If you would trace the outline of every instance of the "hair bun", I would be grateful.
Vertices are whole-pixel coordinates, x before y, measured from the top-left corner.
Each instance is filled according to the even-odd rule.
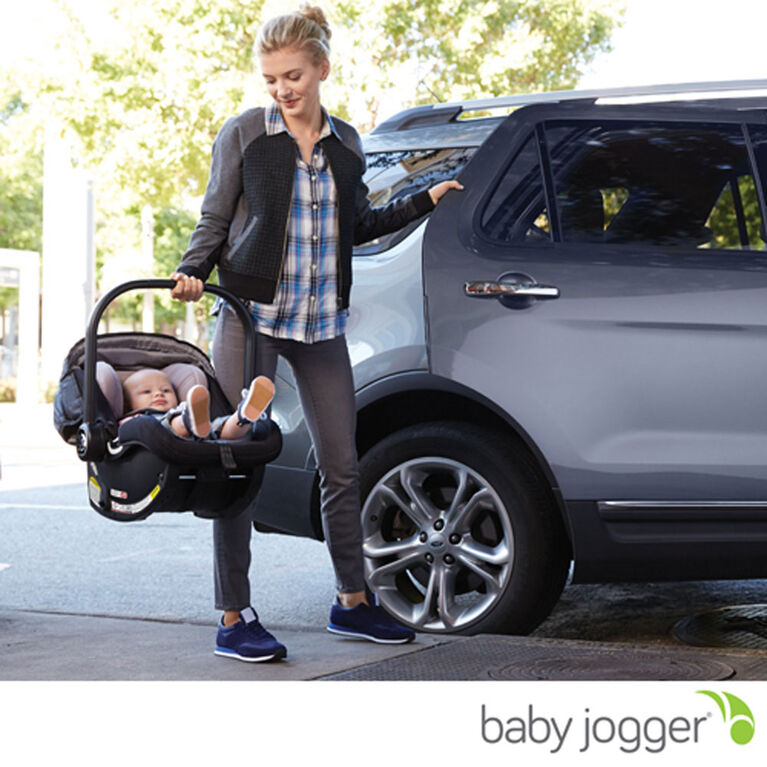
[[[305,2],[296,13],[316,23],[323,31],[327,37],[327,39],[331,39],[332,33],[328,21],[321,7],[317,6],[313,6]]]

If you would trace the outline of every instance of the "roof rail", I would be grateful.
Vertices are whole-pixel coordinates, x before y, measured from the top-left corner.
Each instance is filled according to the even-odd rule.
[[[374,128],[372,134],[391,132],[413,127],[425,127],[429,125],[444,124],[455,120],[463,112],[485,110],[528,105],[538,103],[555,103],[563,101],[592,100],[603,98],[618,98],[652,96],[663,96],[676,94],[705,93],[752,90],[767,90],[767,80],[736,80],[731,81],[683,83],[679,84],[667,84],[584,90],[554,91],[434,104],[418,106],[401,111]]]

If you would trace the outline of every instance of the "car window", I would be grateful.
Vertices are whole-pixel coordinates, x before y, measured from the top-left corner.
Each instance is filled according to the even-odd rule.
[[[761,183],[761,192],[756,195],[761,198],[762,202],[762,208],[765,209],[765,198],[767,195],[767,127],[763,126],[748,125],[748,131]],[[759,232],[759,236],[762,240],[767,241],[767,235],[766,228],[762,222],[762,226]]]
[[[763,126],[749,125],[748,130],[763,182],[766,180],[767,168],[767,127]]]
[[[759,226],[759,208],[754,178],[749,174],[729,179],[721,193],[706,223],[706,228],[712,232],[712,241],[701,246],[705,248],[711,247],[729,249],[747,248],[752,249],[762,249],[763,243]]]
[[[373,207],[380,207],[402,197],[427,189],[444,180],[454,179],[475,152],[477,147],[371,153],[366,156],[368,168],[365,179],[369,187],[369,199]],[[354,256],[370,255],[387,250],[402,240],[420,224],[424,216],[397,231],[355,247]]]
[[[607,244],[629,242],[654,246],[686,248],[760,250],[765,246],[755,181],[741,126],[668,123],[593,123],[557,121],[545,124],[546,147],[550,158],[557,216],[555,240]],[[531,173],[533,136],[508,168],[481,218],[484,233],[503,242],[545,242],[535,232],[537,216],[548,218],[540,172]]]
[[[566,152],[552,152],[552,172],[563,241],[605,243],[633,242],[668,247],[728,249],[761,249],[764,243],[761,237],[761,218],[745,140],[740,126],[724,125],[647,123],[642,125],[594,124],[572,141]]]
[[[506,171],[502,176],[483,211],[480,221],[481,230],[492,239],[503,242],[540,241],[550,241],[550,224],[545,202],[540,167],[538,145],[535,135],[531,133],[516,154]]]

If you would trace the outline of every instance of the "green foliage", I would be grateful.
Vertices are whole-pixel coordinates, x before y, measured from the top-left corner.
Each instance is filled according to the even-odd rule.
[[[0,167],[0,248],[5,248],[40,251],[42,236],[42,171],[41,130],[29,114],[29,108],[18,92],[8,93],[0,89],[0,156],[4,159]]]
[[[0,172],[0,247],[5,248],[40,251],[42,236],[42,160],[38,153],[30,153],[21,167],[6,169]]]
[[[17,387],[16,382],[16,378],[2,378],[0,381],[0,402],[15,402],[16,398],[16,391]]]
[[[752,176],[744,176],[737,179],[738,193],[742,207],[746,233],[746,245],[742,244],[737,218],[735,200],[730,183],[725,187],[712,211],[707,225],[711,229],[713,236],[712,242],[706,247],[730,249],[749,249],[761,250],[764,245],[760,225],[761,217],[755,184]]]
[[[0,108],[0,124],[7,125],[10,119],[14,116],[27,111],[28,107],[23,100],[21,93],[17,92],[6,97],[6,104]]]
[[[80,68],[65,82],[50,81],[47,93],[56,96],[52,107],[63,124],[77,135],[90,162],[99,164],[114,183],[131,192],[137,203],[161,207],[177,203],[181,194],[199,195],[204,189],[207,178],[211,143],[219,127],[243,99],[245,80],[252,75],[252,43],[259,21],[260,2],[237,0],[217,2],[211,0],[149,0],[133,5],[111,2],[110,11],[121,33],[119,43],[82,39],[83,53]]]
[[[0,311],[18,303],[18,288],[12,287],[0,287]]]
[[[186,249],[192,232],[197,222],[197,217],[189,212],[170,207],[165,207],[155,214],[154,232],[155,236],[155,263],[160,274],[168,274],[174,270],[178,263],[179,255]]]
[[[130,5],[112,0],[111,12],[122,33],[118,45],[82,39],[81,65],[63,81],[51,80],[46,89],[56,97],[52,110],[77,135],[90,162],[99,164],[114,182],[133,192],[137,200],[158,208],[177,203],[181,194],[201,195],[207,178],[211,141],[225,119],[262,94],[251,93],[258,78],[253,59],[253,44],[262,17],[287,10],[275,2],[264,9],[265,0],[148,0]],[[573,87],[583,66],[606,47],[616,21],[599,0],[391,0],[362,4],[338,0],[323,3],[333,26],[333,77],[323,93],[327,107],[365,128],[377,118],[382,95],[393,90],[413,103],[433,100],[432,93],[451,99]],[[73,32],[67,31],[68,46]]]
[[[197,220],[190,212],[167,206],[154,213],[154,276],[165,277],[174,271],[186,247]],[[155,327],[169,329],[185,319],[185,304],[171,299],[169,293],[156,290],[154,303],[155,307]],[[122,295],[109,309],[110,318],[115,318],[138,327],[143,299],[141,293],[134,292]],[[140,276],[136,274],[123,274],[120,279],[111,279],[108,288],[117,282]],[[125,212],[133,219],[140,219],[140,211],[132,207]]]
[[[226,118],[265,98],[253,57],[255,35],[263,19],[288,9],[276,0],[103,0],[113,26],[95,39],[63,0],[54,0],[62,17],[56,67],[43,72],[31,65],[0,81],[0,149],[5,149],[5,130],[25,123],[23,162],[0,170],[0,245],[40,249],[40,123],[44,117],[75,142],[79,158],[96,175],[97,233],[96,242],[100,281],[108,287],[135,267],[140,246],[140,210],[149,203],[156,212],[156,275],[169,274],[184,252],[208,176],[211,142]],[[611,0],[385,0],[371,3],[325,0],[321,3],[332,25],[332,75],[322,93],[327,108],[364,131],[397,106],[431,101],[570,87],[597,51],[605,50],[619,14]],[[162,322],[178,320],[184,306],[160,300],[157,310]],[[36,117],[38,128],[23,122]]]
[[[574,87],[585,65],[600,51],[609,50],[609,38],[622,12],[615,4],[591,0],[451,0],[385,0],[379,3],[336,2],[336,22],[348,31],[350,44],[342,59],[343,80],[354,84],[357,93],[349,93],[349,102],[358,104],[355,114],[359,115],[359,97],[364,98],[373,119],[367,125],[376,121],[382,95],[394,88],[401,98],[406,96],[414,104],[482,97]]]
[[[158,212],[155,217],[155,273],[159,276],[165,277],[173,272],[188,244],[192,232],[198,219],[189,212],[167,207]],[[171,326],[177,322],[183,321],[185,317],[186,305],[171,298],[169,292],[157,292],[155,299],[155,310],[156,324],[163,326]]]

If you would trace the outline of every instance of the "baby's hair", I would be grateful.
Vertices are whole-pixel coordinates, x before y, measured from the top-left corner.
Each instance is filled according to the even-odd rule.
[[[314,64],[318,64],[325,59],[329,59],[330,51],[329,41],[332,34],[324,13],[320,7],[304,3],[298,11],[274,17],[263,24],[259,31],[256,43],[256,51],[258,55],[271,53],[286,48],[306,49],[312,56]]]

